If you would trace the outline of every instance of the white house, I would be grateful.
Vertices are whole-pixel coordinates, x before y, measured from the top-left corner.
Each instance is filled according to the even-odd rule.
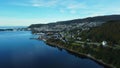
[[[103,46],[107,46],[107,41],[103,41],[102,44]]]

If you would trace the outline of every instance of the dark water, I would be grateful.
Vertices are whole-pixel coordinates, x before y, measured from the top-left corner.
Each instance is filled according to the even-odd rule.
[[[104,67],[91,60],[87,58],[79,57],[77,57],[72,54],[71,54],[65,50],[63,50],[53,47],[49,46],[42,41],[34,40],[35,39],[30,39],[33,35],[29,32],[0,32],[0,68],[104,68]]]

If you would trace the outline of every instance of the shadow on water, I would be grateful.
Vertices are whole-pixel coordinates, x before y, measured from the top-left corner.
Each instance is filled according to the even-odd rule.
[[[78,58],[85,59],[89,59],[94,61],[100,65],[104,66],[104,68],[113,68],[107,65],[103,65],[103,63],[96,61],[96,60],[86,56],[81,54],[81,55],[71,51],[67,50],[66,50],[69,54],[73,55]]]
[[[67,54],[75,56],[77,58],[84,59],[88,59],[93,61],[99,65],[104,67],[105,68],[112,68],[108,66],[103,64],[103,63],[100,62],[95,60],[96,59],[93,59],[85,55],[76,53],[77,52],[70,51],[59,47],[54,45],[52,45],[45,43],[46,45],[53,48],[57,48],[58,50],[62,52],[63,51],[65,51]],[[34,35],[32,39],[31,37],[30,39],[35,40],[43,41],[35,38],[39,36]]]
[[[45,44],[51,47],[57,48],[59,51],[63,51],[64,50],[69,54],[75,56],[77,58],[85,59],[89,59],[92,60],[98,64],[103,66],[105,68],[113,68],[107,65],[104,65],[103,63],[96,61],[96,60],[89,57],[88,56],[76,53],[75,52],[64,49],[57,46],[52,45],[48,44]]]

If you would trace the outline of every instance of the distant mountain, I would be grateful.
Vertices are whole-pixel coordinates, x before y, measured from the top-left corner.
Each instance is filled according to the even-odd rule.
[[[29,26],[0,26],[0,31],[25,31],[30,30],[26,28]]]
[[[0,26],[0,29],[8,29],[19,28],[25,28],[29,26]]]
[[[120,15],[109,15],[105,16],[102,16],[90,17],[82,19],[78,19],[66,21],[55,22],[58,24],[66,24],[77,23],[90,22],[104,22],[112,20],[120,20]]]
[[[108,15],[106,16],[102,16],[90,17],[82,19],[76,19],[72,20],[64,21],[55,22],[47,24],[33,24],[28,27],[31,28],[37,28],[35,29],[39,31],[46,30],[53,30],[60,31],[66,29],[78,28],[89,27],[93,27],[101,25],[103,23],[108,22],[106,21],[116,20],[120,20],[120,15]]]

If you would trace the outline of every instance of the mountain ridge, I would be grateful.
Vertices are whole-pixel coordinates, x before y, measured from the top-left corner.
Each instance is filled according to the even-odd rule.
[[[51,30],[55,31],[53,30],[60,31],[66,29],[72,29],[77,27],[78,28],[86,27],[84,28],[89,27],[93,27],[98,26],[102,24],[108,22],[106,21],[116,20],[120,20],[120,15],[103,15],[105,16],[101,16],[89,17],[81,19],[77,19],[65,21],[51,22],[53,23],[43,24],[33,24],[28,27],[31,28],[40,28],[36,30],[42,31],[46,30],[50,31],[49,30],[53,31]]]

